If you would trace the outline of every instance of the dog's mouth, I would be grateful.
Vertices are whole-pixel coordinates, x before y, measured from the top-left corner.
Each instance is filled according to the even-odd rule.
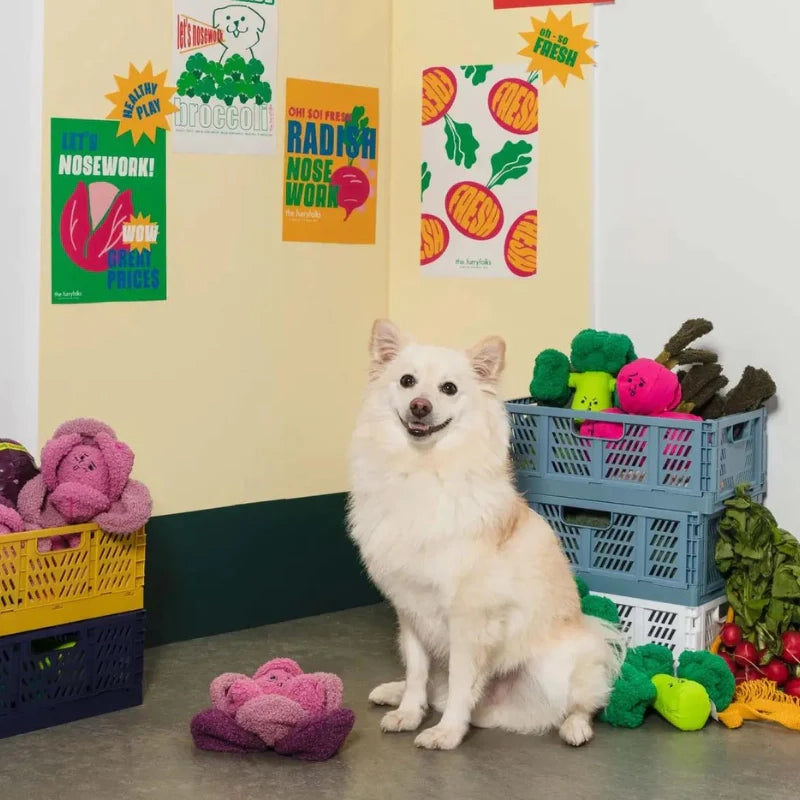
[[[418,420],[409,421],[404,419],[398,414],[401,423],[408,433],[413,437],[419,439],[426,438],[434,434],[439,432],[448,426],[453,418],[449,418],[437,425],[431,425],[428,423]]]
[[[238,38],[240,34],[246,33],[250,28],[244,28],[237,26],[232,29],[229,26],[228,32],[232,34],[234,38]]]

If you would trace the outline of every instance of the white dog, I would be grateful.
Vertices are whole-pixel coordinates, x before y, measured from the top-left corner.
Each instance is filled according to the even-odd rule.
[[[223,43],[224,49],[223,60],[235,54],[241,55],[246,61],[254,58],[253,49],[258,43],[266,25],[264,18],[249,6],[238,4],[233,4],[214,9],[212,17],[212,24],[214,28],[221,28],[224,32]]]
[[[617,629],[581,613],[576,585],[556,537],[545,521],[530,509],[514,488],[509,460],[509,425],[496,387],[504,365],[505,345],[500,338],[488,338],[466,353],[412,343],[390,322],[378,321],[372,334],[370,380],[352,442],[350,528],[372,579],[393,604],[399,620],[399,643],[406,670],[405,681],[380,685],[369,695],[373,703],[398,707],[382,717],[383,731],[417,730],[430,705],[444,713],[439,723],[416,736],[417,747],[451,750],[460,744],[470,724],[519,732],[542,732],[557,727],[564,742],[578,746],[592,738],[591,718],[607,701],[624,653],[623,637]]]

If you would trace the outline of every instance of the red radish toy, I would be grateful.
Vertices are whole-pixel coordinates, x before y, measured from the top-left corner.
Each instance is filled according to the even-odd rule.
[[[368,177],[360,168],[353,166],[353,162],[358,155],[362,144],[363,135],[369,124],[369,120],[365,115],[365,110],[363,106],[355,106],[350,118],[344,126],[344,131],[346,142],[346,153],[349,159],[348,164],[337,168],[333,173],[330,180],[331,185],[338,187],[337,198],[337,206],[345,209],[345,220],[347,220],[353,211],[366,203],[370,195],[370,185]]]
[[[800,664],[800,631],[788,631],[782,634],[783,649],[781,653],[781,658],[790,663],[796,664]]]
[[[743,667],[755,667],[758,661],[758,653],[755,646],[751,642],[741,641],[735,648],[733,656],[736,663]]]
[[[800,697],[800,678],[792,678],[791,680],[787,681],[782,690],[788,695],[795,697]]]
[[[784,684],[789,678],[789,672],[788,668],[784,662],[778,659],[773,659],[762,669],[764,677],[774,682],[780,686]]]
[[[732,673],[736,676],[738,669],[737,665],[733,658],[729,653],[723,652],[719,652],[718,654],[725,662]]]
[[[741,628],[737,625],[733,623],[726,623],[722,628],[720,632],[720,638],[724,646],[732,648],[736,647],[741,641]]]

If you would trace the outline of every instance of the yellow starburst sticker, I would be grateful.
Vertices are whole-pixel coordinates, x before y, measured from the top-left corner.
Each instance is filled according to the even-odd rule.
[[[588,23],[574,25],[571,10],[560,20],[550,8],[545,21],[531,17],[533,31],[519,33],[528,44],[518,54],[529,58],[528,72],[541,71],[544,84],[555,76],[565,86],[570,75],[583,79],[582,66],[595,64],[588,51],[598,43],[584,37]]]
[[[127,222],[123,223],[122,230],[122,241],[131,251],[136,250],[140,253],[145,250],[150,251],[152,246],[157,243],[159,230],[159,225],[151,220],[150,215],[143,215],[140,213],[130,217]]]
[[[127,77],[115,75],[118,91],[104,95],[115,106],[106,118],[119,121],[117,137],[130,131],[135,145],[143,134],[155,143],[157,128],[170,130],[167,116],[179,109],[170,101],[177,88],[166,86],[167,70],[155,75],[150,61],[141,72],[133,64],[129,64],[129,73]]]

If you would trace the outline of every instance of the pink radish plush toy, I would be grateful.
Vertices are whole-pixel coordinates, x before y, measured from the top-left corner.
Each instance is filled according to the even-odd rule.
[[[149,492],[144,485],[130,478],[135,456],[128,446],[117,439],[113,430],[104,423],[90,419],[75,419],[61,425],[42,450],[41,473],[26,484],[19,495],[18,507],[28,531],[94,521],[105,531],[116,534],[129,534],[141,528],[151,516],[152,504]],[[80,537],[76,535],[67,537],[57,536],[39,540],[39,550],[61,549],[76,546]]]
[[[192,734],[197,748],[225,752],[243,752],[273,749],[282,754],[295,756],[307,760],[325,760],[336,753],[352,728],[355,719],[351,710],[341,708],[343,686],[339,677],[330,673],[304,673],[297,663],[290,659],[280,658],[264,663],[252,677],[237,673],[224,673],[212,681],[210,688],[212,708],[196,715],[191,722]]]
[[[607,409],[604,414],[627,414],[698,421],[700,416],[672,411],[681,401],[681,387],[677,377],[672,371],[652,359],[640,358],[624,366],[618,374],[616,388],[619,400],[619,408]],[[607,421],[587,421],[582,424],[580,431],[582,436],[614,440],[622,439],[624,428],[622,423]],[[686,431],[676,429],[670,432],[669,440],[685,438]],[[643,440],[641,446],[646,447]]]

